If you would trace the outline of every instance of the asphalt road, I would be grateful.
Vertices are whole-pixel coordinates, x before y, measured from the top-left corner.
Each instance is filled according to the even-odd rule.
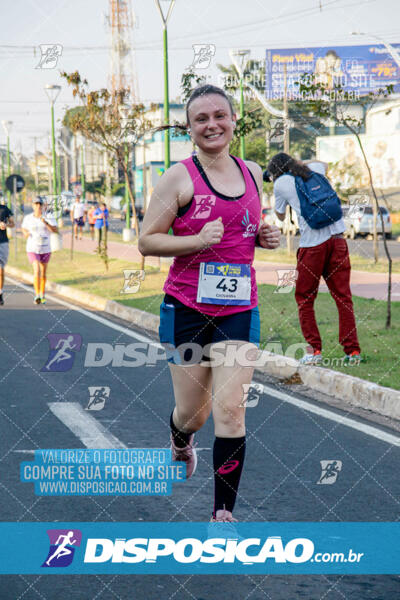
[[[192,480],[174,485],[171,497],[35,497],[32,484],[19,482],[19,462],[33,459],[32,451],[41,448],[84,448],[85,438],[55,414],[54,404],[86,408],[89,400],[88,386],[110,386],[110,395],[102,411],[90,411],[90,417],[127,447],[168,447],[168,420],[173,405],[171,384],[167,364],[159,361],[155,366],[136,368],[112,367],[84,367],[88,342],[132,343],[134,335],[149,335],[131,329],[122,331],[112,328],[114,321],[100,322],[76,309],[50,300],[45,307],[33,305],[31,291],[8,282],[5,289],[5,306],[0,309],[0,391],[1,437],[0,521],[209,521],[212,498],[212,422],[208,422],[196,437],[200,448],[198,469]],[[395,521],[399,519],[400,482],[399,477],[400,447],[295,406],[274,395],[274,384],[269,384],[257,406],[247,410],[248,439],[246,464],[234,515],[241,521]],[[120,600],[215,600],[227,597],[237,600],[344,600],[393,600],[399,596],[400,582],[397,576],[245,576],[127,576],[45,576],[0,576],[0,599],[97,600],[116,598]],[[69,372],[42,372],[50,351],[47,338],[49,333],[68,333],[82,336],[82,345]],[[342,460],[342,468],[335,485],[316,485],[321,473],[320,460]],[[364,423],[359,417],[354,417],[354,423]],[[389,431],[376,424],[378,431]],[[329,409],[334,414],[341,413],[336,409]]]

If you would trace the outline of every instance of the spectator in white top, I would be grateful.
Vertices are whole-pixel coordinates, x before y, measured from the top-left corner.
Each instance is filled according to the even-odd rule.
[[[50,233],[58,233],[56,221],[52,215],[43,216],[43,198],[37,197],[33,202],[33,213],[26,215],[23,220],[21,226],[22,231],[27,240],[26,248],[29,261],[32,264],[34,273],[34,289],[35,291],[34,304],[42,304],[46,303],[45,294],[46,274],[47,266],[51,256]]]
[[[75,199],[75,201],[71,208],[71,220],[74,225],[74,233],[75,239],[78,239],[78,227],[80,231],[79,239],[82,239],[83,229],[87,212],[87,208],[85,204],[81,200],[81,194],[77,193]]]
[[[312,229],[301,214],[301,204],[296,188],[296,176],[306,180],[315,172],[325,176],[327,164],[317,161],[308,161],[304,163],[296,160],[286,153],[279,153],[272,158],[267,170],[274,183],[275,209],[278,218],[284,221],[287,204],[297,213],[300,232],[300,246],[297,252],[297,276],[295,296],[298,307],[300,324],[304,337],[308,344],[307,352],[301,361],[306,364],[317,364],[322,362],[322,343],[315,317],[314,304],[322,275],[337,306],[339,316],[339,341],[345,352],[345,364],[359,364],[361,358],[350,287],[350,274],[351,268],[347,243],[343,236],[345,226],[342,217],[321,229]]]

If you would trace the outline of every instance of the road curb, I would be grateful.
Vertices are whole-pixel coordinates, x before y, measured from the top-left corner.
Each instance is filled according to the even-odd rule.
[[[65,299],[69,300],[73,300],[90,308],[101,311],[151,331],[158,331],[159,323],[159,317],[150,313],[130,307],[121,304],[71,287],[47,281],[46,288],[49,292],[55,293]],[[7,274],[21,280],[26,283],[33,284],[33,275],[14,267],[7,266]]]
[[[304,385],[314,390],[336,398],[347,403],[352,406],[369,410],[384,416],[400,420],[400,391],[378,385],[350,375],[320,367],[300,365],[298,361],[292,358],[274,354],[266,351],[261,351],[259,362],[264,366],[256,367],[257,371],[273,376],[284,381],[297,375]],[[73,300],[90,308],[107,313],[137,326],[156,333],[159,326],[159,317],[147,312],[120,304],[80,290],[48,281],[46,285],[48,290],[68,300]],[[7,266],[7,274],[30,284],[33,282],[33,275],[11,266]]]

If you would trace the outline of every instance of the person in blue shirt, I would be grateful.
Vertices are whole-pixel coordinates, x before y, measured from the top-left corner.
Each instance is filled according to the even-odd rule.
[[[105,220],[105,227],[108,231],[108,220],[109,212],[107,208],[105,203],[100,203],[100,206],[94,211],[93,216],[96,220],[95,223],[95,228],[98,232],[98,242],[100,243],[102,239],[102,233],[104,225]]]

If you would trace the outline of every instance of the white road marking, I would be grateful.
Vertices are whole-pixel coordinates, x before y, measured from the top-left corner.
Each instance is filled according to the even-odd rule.
[[[371,426],[341,415],[327,409],[319,407],[269,386],[262,385],[267,394],[319,416],[336,422],[359,431],[367,435],[396,446],[400,446],[400,437],[388,433],[376,427]],[[105,318],[96,315],[78,306],[69,304],[53,296],[47,296],[50,300],[65,306],[70,310],[74,310],[110,328],[121,332],[126,335],[160,348],[161,346],[146,336],[140,335],[112,322]],[[31,287],[25,285],[9,277],[6,277],[15,284],[30,292],[32,291]],[[83,413],[88,416],[86,412],[80,407]],[[51,403],[61,405],[68,403]],[[120,443],[117,438],[113,438]],[[106,433],[108,431],[103,428]]]
[[[65,426],[69,428],[74,434],[87,448],[100,449],[124,449],[128,447],[112,434],[97,420],[81,407],[80,403],[70,402],[50,402],[48,405],[53,414],[59,418]]]
[[[162,345],[149,338],[138,333],[130,330],[91,312],[74,304],[70,304],[60,299],[48,294],[45,295],[47,299],[64,306],[70,310],[76,311],[110,328],[120,332],[141,342],[146,342],[162,350]],[[11,281],[12,283],[21,287],[32,294],[32,288],[11,278],[7,275],[7,279]]]
[[[289,395],[274,388],[266,385],[262,385],[265,393],[278,399],[282,400],[299,408],[318,415],[322,417],[352,428],[366,434],[393,445],[400,446],[400,437],[396,436],[377,428],[341,415],[337,413],[321,407],[317,406],[305,401]]]

